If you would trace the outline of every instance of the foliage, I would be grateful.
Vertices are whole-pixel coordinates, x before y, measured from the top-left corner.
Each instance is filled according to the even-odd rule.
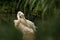
[[[19,40],[23,39],[19,36],[22,36],[19,34],[22,34],[18,32],[14,27],[13,20],[16,19],[16,15],[18,11],[20,11],[24,12],[25,15],[27,19],[28,19],[34,22],[37,28],[36,36],[36,40],[60,40],[60,28],[59,30],[60,26],[59,28],[60,24],[60,0],[0,0],[0,33],[1,31],[0,36],[0,40],[17,40],[21,39]],[[20,38],[19,39],[19,37],[20,37]]]

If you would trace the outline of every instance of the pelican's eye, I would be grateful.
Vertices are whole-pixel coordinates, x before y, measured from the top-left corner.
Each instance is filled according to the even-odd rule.
[[[22,18],[21,15],[20,18]]]

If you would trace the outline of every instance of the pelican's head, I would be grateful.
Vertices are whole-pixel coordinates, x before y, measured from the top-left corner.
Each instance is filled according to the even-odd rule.
[[[23,12],[19,11],[17,15],[18,16],[21,18],[25,17],[24,16]]]

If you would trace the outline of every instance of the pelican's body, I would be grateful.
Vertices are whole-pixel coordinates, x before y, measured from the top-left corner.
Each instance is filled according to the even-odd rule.
[[[34,35],[35,27],[34,23],[26,19],[25,18],[23,13],[22,12],[18,12],[17,17],[19,19],[15,20],[14,21],[15,27],[20,31],[22,32],[23,36],[23,40],[34,40],[34,37],[35,33]],[[20,14],[19,15],[19,13],[20,13]],[[21,17],[21,18],[20,19],[20,17]]]

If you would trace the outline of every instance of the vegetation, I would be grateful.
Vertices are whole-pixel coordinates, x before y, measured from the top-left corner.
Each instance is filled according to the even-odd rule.
[[[28,19],[34,22],[37,28],[36,35],[36,40],[60,40],[60,0],[0,0],[0,40],[22,40],[22,33],[16,30],[15,26],[14,28],[13,20],[16,19],[16,15],[18,11],[20,11],[24,12],[25,15],[27,19]]]

